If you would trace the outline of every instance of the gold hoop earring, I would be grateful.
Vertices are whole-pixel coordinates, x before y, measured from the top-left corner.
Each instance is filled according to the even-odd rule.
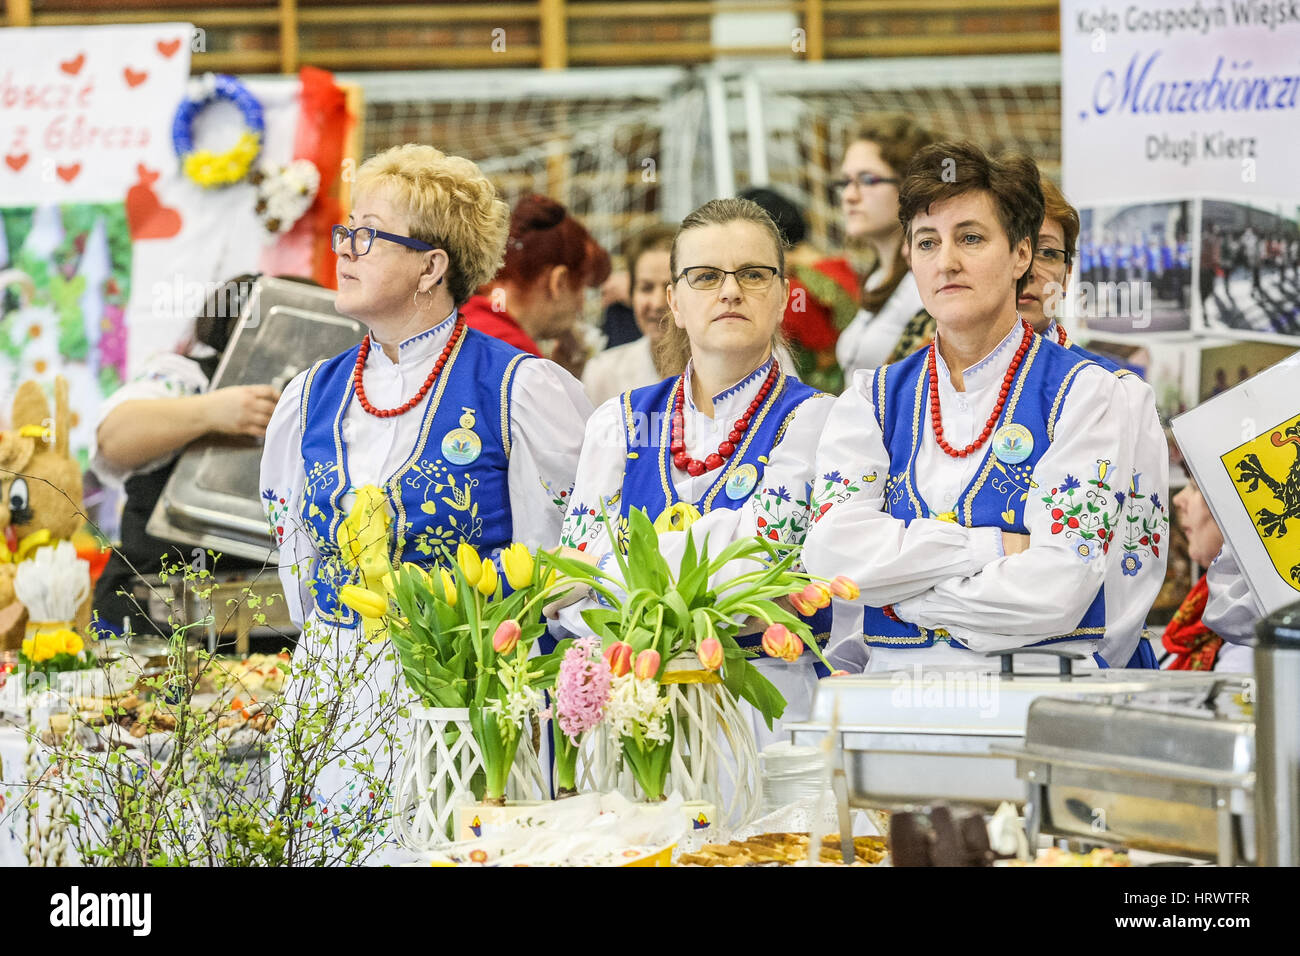
[[[420,303],[419,296],[421,293],[417,287],[413,295],[413,304],[416,309],[422,309],[423,307]],[[432,304],[433,298],[433,291],[429,289],[427,293],[428,297],[428,303]]]

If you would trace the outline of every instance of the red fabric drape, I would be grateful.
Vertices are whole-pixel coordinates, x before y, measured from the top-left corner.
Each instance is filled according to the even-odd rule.
[[[308,66],[300,70],[301,103],[293,157],[311,160],[320,172],[321,185],[315,202],[289,234],[310,237],[312,251],[312,278],[327,288],[336,288],[335,259],[330,247],[330,228],[345,217],[337,195],[347,135],[355,118],[348,113],[345,93],[335,82],[331,72]]]

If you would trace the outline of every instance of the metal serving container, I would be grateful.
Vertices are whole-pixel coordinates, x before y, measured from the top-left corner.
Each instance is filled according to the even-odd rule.
[[[263,445],[254,441],[205,439],[191,445],[181,456],[146,527],[155,536],[258,561],[274,559],[275,549],[268,527],[258,481]],[[293,281],[264,277],[257,280],[211,384],[212,389],[233,385],[270,384],[281,390],[293,377],[317,361],[344,351],[359,342],[365,333],[364,325],[334,311],[335,292]]]
[[[1203,675],[1146,670],[1096,670],[1072,674],[1001,673],[985,669],[949,667],[926,669],[917,666],[914,670],[829,678],[819,682],[809,718],[804,722],[785,724],[795,744],[816,744],[830,734],[841,749],[850,805],[895,810],[945,800],[996,808],[1003,801],[1026,802],[1027,784],[1016,777],[1016,759],[994,751],[1022,743],[1032,702],[1048,694],[1081,701],[1138,693],[1160,687],[1208,688],[1212,680]]]
[[[1075,836],[1159,852],[1214,859],[1224,865],[1256,861],[1255,804],[1256,739],[1252,708],[1254,682],[1246,678],[1223,675],[1207,687],[1176,686],[1090,698],[1043,697],[1031,703],[1023,747],[1000,747],[1000,752],[1015,759],[1017,774],[1031,787],[1026,819],[1031,841],[1040,833]]]

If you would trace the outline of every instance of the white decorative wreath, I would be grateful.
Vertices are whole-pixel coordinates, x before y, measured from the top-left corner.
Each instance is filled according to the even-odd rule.
[[[313,204],[320,186],[320,175],[315,165],[307,159],[297,159],[284,166],[265,165],[254,171],[249,178],[256,188],[255,210],[269,234],[281,234],[290,230]]]

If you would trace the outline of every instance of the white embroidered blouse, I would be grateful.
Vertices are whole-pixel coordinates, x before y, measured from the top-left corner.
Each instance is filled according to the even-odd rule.
[[[1020,647],[1067,633],[1077,625],[1102,585],[1115,551],[1090,546],[1056,522],[1044,498],[1051,491],[1114,472],[1129,479],[1128,405],[1114,376],[1099,366],[1089,366],[1076,375],[1055,427],[1055,439],[1033,469],[1024,513],[1031,546],[1020,554],[1004,555],[1000,528],[967,526],[935,518],[918,518],[906,524],[886,511],[885,486],[892,468],[873,405],[875,370],[859,370],[830,413],[817,454],[816,471],[822,490],[810,502],[816,516],[805,542],[804,561],[810,573],[827,578],[844,573],[861,588],[861,603],[876,607],[891,605],[899,618],[929,629],[943,628],[973,650],[984,652]],[[988,356],[963,372],[965,391],[955,390],[941,355],[937,364],[940,405],[946,440],[959,449],[977,438],[996,403],[999,389],[1023,333],[1019,322]],[[950,457],[939,448],[926,415],[916,468],[917,492],[937,514],[951,511],[985,456]],[[861,666],[866,660],[861,648],[849,646],[838,652],[834,644],[827,651],[845,665]],[[838,633],[833,641],[861,642],[860,624],[856,635]],[[1120,503],[1112,497],[1111,528],[1119,518]]]
[[[1126,405],[1132,446],[1129,457],[1133,464],[1133,474],[1125,487],[1111,481],[1124,499],[1106,578],[1106,634],[1098,651],[1112,667],[1125,667],[1138,645],[1147,614],[1163,586],[1168,558],[1168,483],[1169,455],[1167,441],[1151,387],[1138,376],[1130,373],[1117,376]],[[1054,321],[1042,335],[1055,342],[1057,326]]]

